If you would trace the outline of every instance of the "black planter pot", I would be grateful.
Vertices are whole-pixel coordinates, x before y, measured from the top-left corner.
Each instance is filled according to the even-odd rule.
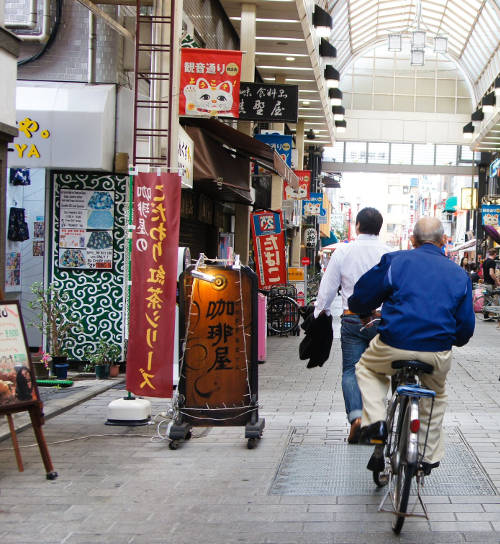
[[[67,356],[52,356],[52,358],[51,371],[53,375],[56,375],[56,364],[60,365],[63,364],[67,364]],[[67,366],[66,369],[67,371]]]

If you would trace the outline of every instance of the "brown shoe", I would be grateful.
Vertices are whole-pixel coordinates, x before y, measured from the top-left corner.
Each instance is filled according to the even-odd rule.
[[[350,444],[357,444],[359,441],[359,437],[361,425],[361,418],[357,418],[352,421],[350,430],[347,442]]]

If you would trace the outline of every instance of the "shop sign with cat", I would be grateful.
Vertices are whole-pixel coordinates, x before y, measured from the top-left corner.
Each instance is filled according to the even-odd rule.
[[[224,117],[239,118],[239,100],[241,69],[241,51],[229,50],[218,50],[194,48],[182,48],[181,54],[180,94],[179,105],[179,115],[183,116],[214,117]]]

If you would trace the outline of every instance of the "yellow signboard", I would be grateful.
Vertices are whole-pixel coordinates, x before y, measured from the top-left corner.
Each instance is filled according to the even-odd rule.
[[[289,267],[288,270],[288,280],[291,282],[304,281],[304,268],[300,267]]]
[[[461,198],[460,209],[465,210],[472,210],[477,209],[477,189],[469,187],[463,187],[461,190]]]

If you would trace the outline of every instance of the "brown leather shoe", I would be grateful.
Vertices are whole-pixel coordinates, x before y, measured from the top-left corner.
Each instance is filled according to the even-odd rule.
[[[351,444],[357,444],[359,441],[359,437],[361,425],[361,418],[357,418],[352,421],[350,430],[348,438],[348,443]]]

